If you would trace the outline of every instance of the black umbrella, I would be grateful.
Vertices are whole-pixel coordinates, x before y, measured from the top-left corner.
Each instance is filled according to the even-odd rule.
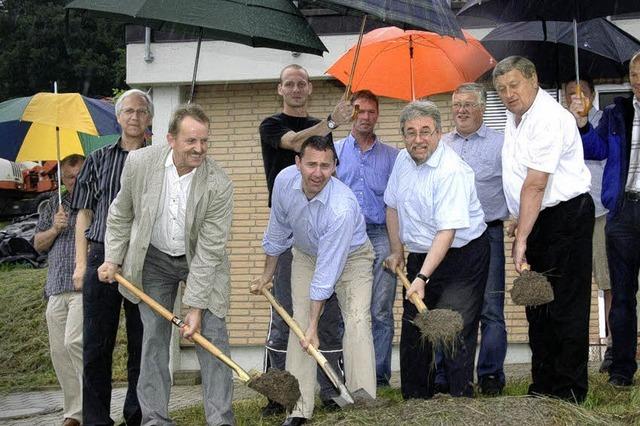
[[[187,1],[167,0],[74,0],[65,8],[84,10],[96,16],[111,18],[129,24],[140,25],[163,31],[174,31],[191,33],[197,30],[199,35],[191,89],[190,102],[193,96],[202,37],[218,40],[234,42],[256,47],[263,47],[322,55],[327,49],[292,2],[288,0],[191,0]]]
[[[573,22],[573,38],[576,81],[579,80],[578,36],[577,23],[595,18],[640,11],[640,0],[531,0],[527,1],[519,0],[471,0],[465,7],[458,12],[458,16],[473,16],[487,18],[499,22],[538,21],[566,21]],[[577,85],[579,95],[579,84]]]
[[[526,56],[536,64],[538,79],[543,83],[551,84],[566,81],[576,76],[573,59],[573,23],[554,21],[532,21],[530,22],[517,22],[501,24],[483,38],[481,42],[497,61],[512,55]],[[628,70],[624,65],[640,48],[640,41],[607,20],[602,18],[577,23],[577,30],[580,65],[580,71],[585,72],[593,78],[616,78],[625,76]]]
[[[362,22],[349,80],[344,95],[345,100],[349,95],[353,77],[357,63],[365,27],[366,20],[368,16],[391,25],[404,29],[413,29],[430,31],[439,34],[464,39],[461,27],[446,0],[401,0],[396,1],[382,0],[305,0],[304,3],[325,7],[344,15],[354,15],[363,16]]]

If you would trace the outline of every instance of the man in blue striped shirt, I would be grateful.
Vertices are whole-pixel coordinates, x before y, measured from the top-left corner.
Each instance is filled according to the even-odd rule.
[[[279,173],[275,181],[269,222],[263,241],[266,260],[262,276],[253,281],[254,293],[259,293],[273,278],[279,255],[292,246],[293,256],[291,286],[294,318],[305,332],[306,338],[299,343],[294,334],[289,334],[286,367],[300,382],[301,397],[284,425],[297,425],[305,423],[313,415],[316,374],[316,361],[299,349],[300,343],[306,349],[309,343],[318,347],[318,323],[325,302],[335,291],[343,314],[344,324],[343,348],[347,388],[351,390],[362,388],[375,398],[375,366],[370,313],[373,251],[366,233],[365,222],[356,198],[351,189],[331,175],[335,172],[337,157],[332,143],[324,137],[315,136],[305,140],[296,159],[296,165],[288,167]]]
[[[115,107],[117,119],[122,129],[121,137],[116,143],[98,150],[89,155],[78,177],[71,207],[79,210],[76,223],[76,265],[73,277],[75,287],[83,289],[84,346],[83,351],[83,425],[113,424],[110,414],[112,368],[112,360],[119,320],[121,306],[125,307],[128,359],[127,366],[128,388],[123,410],[123,415],[127,425],[139,425],[141,421],[141,412],[136,390],[140,368],[142,336],[142,326],[138,306],[121,297],[116,283],[104,284],[98,280],[97,268],[104,262],[104,242],[108,209],[120,189],[120,177],[128,153],[144,146],[146,129],[150,126],[153,115],[153,105],[149,96],[140,90],[133,89],[124,93],[118,100]]]
[[[399,151],[394,147],[385,144],[375,135],[374,130],[378,118],[379,104],[377,96],[367,89],[352,94],[351,103],[357,109],[358,113],[349,136],[335,143],[339,161],[337,169],[337,177],[352,189],[362,210],[366,224],[366,232],[374,248],[375,258],[373,265],[373,282],[371,306],[372,328],[376,360],[376,378],[378,386],[388,386],[391,375],[391,358],[394,329],[393,307],[396,293],[396,278],[394,272],[384,268],[383,262],[390,253],[389,239],[386,228],[384,194],[388,179]]]

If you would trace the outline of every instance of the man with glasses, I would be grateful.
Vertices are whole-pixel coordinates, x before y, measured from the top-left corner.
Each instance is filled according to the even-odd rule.
[[[505,378],[503,367],[507,349],[507,336],[504,317],[505,264],[503,220],[509,215],[502,187],[502,167],[501,154],[504,135],[488,127],[483,122],[483,116],[486,100],[486,91],[480,83],[465,83],[458,87],[452,95],[452,113],[456,129],[442,136],[442,140],[452,148],[474,171],[477,194],[484,212],[490,246],[490,256],[489,273],[484,293],[484,298],[480,320],[481,338],[477,367],[477,375],[480,392],[486,395],[495,395],[500,394],[505,384]],[[436,379],[436,385],[448,385],[444,379],[444,372],[439,369]]]
[[[383,198],[387,206],[386,218],[392,254],[385,261],[387,268],[404,267],[404,244],[410,251],[407,261],[407,276],[413,282],[403,301],[402,331],[400,347],[401,388],[403,398],[431,398],[434,394],[434,371],[432,342],[423,339],[419,330],[412,322],[418,311],[408,298],[415,293],[423,300],[429,309],[451,309],[460,313],[464,323],[461,338],[450,348],[444,348],[443,363],[452,396],[473,396],[473,369],[478,328],[489,264],[489,245],[483,211],[477,196],[473,170],[446,144],[441,142],[441,116],[436,104],[428,101],[415,101],[404,107],[400,117],[401,131],[406,147],[398,155]]]
[[[149,95],[133,88],[120,96],[115,107],[117,119],[122,129],[121,138],[114,144],[92,152],[85,162],[79,175],[73,195],[72,207],[79,210],[75,227],[76,249],[76,263],[73,279],[75,287],[83,289],[84,348],[83,353],[83,425],[101,425],[114,424],[110,417],[112,362],[121,307],[124,307],[126,322],[128,359],[127,364],[128,387],[122,414],[127,425],[138,425],[141,421],[141,412],[136,390],[139,375],[142,338],[142,325],[138,306],[120,296],[117,284],[104,284],[99,282],[97,269],[104,261],[104,242],[108,209],[120,189],[120,178],[128,153],[145,146],[145,132],[151,123],[153,115],[153,105]]]

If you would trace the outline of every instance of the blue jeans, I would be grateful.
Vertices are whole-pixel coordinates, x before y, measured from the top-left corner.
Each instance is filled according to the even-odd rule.
[[[393,308],[396,291],[396,279],[395,274],[384,268],[383,262],[390,253],[390,245],[387,232],[386,225],[367,224],[366,228],[367,234],[374,248],[375,256],[373,267],[373,282],[371,306],[372,330],[376,364],[376,377],[377,385],[388,386],[391,375],[391,365],[392,343],[394,332],[394,325]]]
[[[490,375],[497,376],[501,384],[505,385],[505,378],[503,367],[507,349],[507,335],[504,317],[505,264],[504,243],[504,229],[502,223],[498,225],[490,226],[485,230],[489,240],[490,250],[489,272],[484,294],[483,304],[480,318],[481,330],[481,339],[478,360],[476,369],[478,378]],[[446,375],[442,364],[443,356],[441,351],[437,351],[435,359],[437,369],[435,382],[441,385],[447,385]]]
[[[607,255],[612,289],[612,304],[609,319],[612,341],[612,364],[609,370],[610,377],[617,376],[631,381],[637,369],[635,357],[637,346],[637,329],[636,294],[638,290],[638,274],[640,267],[640,202],[625,199],[622,208],[615,217],[608,219],[605,227]]]
[[[496,375],[501,383],[505,385],[505,379],[503,367],[507,349],[507,335],[504,316],[505,282],[504,229],[502,223],[498,225],[489,226],[486,232],[489,239],[490,249],[490,255],[489,272],[484,294],[484,300],[480,319],[481,329],[481,339],[477,367],[477,374],[478,378],[489,375]]]

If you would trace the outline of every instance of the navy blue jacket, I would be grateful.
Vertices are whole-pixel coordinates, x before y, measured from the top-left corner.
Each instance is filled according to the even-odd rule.
[[[613,104],[606,107],[597,128],[593,128],[589,123],[580,130],[583,143],[585,160],[602,160],[607,159],[603,175],[601,200],[603,204],[609,211],[607,218],[614,218],[619,211],[622,205],[629,168],[632,126],[634,114],[633,96],[627,98],[617,97]]]

